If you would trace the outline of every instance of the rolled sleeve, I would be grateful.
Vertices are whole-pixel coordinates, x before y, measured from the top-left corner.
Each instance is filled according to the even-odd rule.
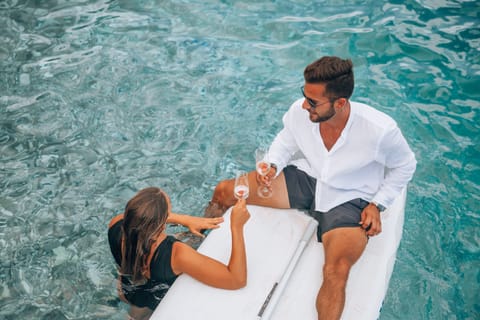
[[[277,177],[280,173],[286,166],[291,158],[299,149],[299,147],[295,139],[295,136],[290,132],[289,125],[289,121],[291,121],[289,115],[290,112],[288,112],[283,116],[283,121],[284,127],[275,138],[272,143],[269,149],[268,154],[268,158],[271,163],[275,163],[277,166],[277,170],[276,175]]]
[[[389,207],[395,199],[407,185],[412,178],[415,171],[417,162],[415,156],[401,132],[399,128],[395,125],[388,128],[380,144],[378,153],[379,161],[383,162],[386,168],[385,178],[378,191],[372,200],[385,206],[385,207]]]

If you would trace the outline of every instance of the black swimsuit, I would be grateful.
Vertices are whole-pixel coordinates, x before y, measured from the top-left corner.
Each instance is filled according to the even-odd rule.
[[[161,243],[156,250],[152,258],[150,265],[150,277],[145,284],[139,285],[133,285],[127,276],[121,276],[122,286],[122,291],[126,299],[132,304],[138,307],[147,307],[154,310],[166,293],[177,277],[174,273],[171,267],[171,258],[173,243],[179,240],[171,236],[167,236]],[[121,227],[124,219],[121,219],[112,226],[108,231],[108,236],[110,248],[118,267],[121,263]]]

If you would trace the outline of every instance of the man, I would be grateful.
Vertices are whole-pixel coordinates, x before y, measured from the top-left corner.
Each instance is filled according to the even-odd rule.
[[[263,177],[252,171],[249,175],[251,190],[247,203],[278,208],[294,208],[308,210],[319,222],[317,237],[324,244],[325,262],[323,269],[323,282],[316,299],[316,306],[319,319],[340,319],[345,301],[345,289],[350,269],[363,253],[369,237],[377,235],[381,232],[381,212],[390,206],[411,179],[416,167],[415,157],[394,120],[385,114],[367,105],[349,100],[354,88],[353,66],[351,61],[335,57],[324,57],[307,66],[304,72],[305,85],[302,89],[303,98],[294,102],[283,118],[284,127],[278,134],[269,149],[268,158],[273,168],[267,177]],[[233,179],[218,183],[209,208],[224,209],[233,205],[236,200],[233,196]],[[269,186],[274,194],[269,198],[263,198],[257,195],[256,188],[263,184]],[[298,167],[287,164],[294,154],[300,153],[304,159]]]

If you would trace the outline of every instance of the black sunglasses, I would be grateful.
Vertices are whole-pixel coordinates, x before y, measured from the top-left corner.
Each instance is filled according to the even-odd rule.
[[[327,101],[323,103],[320,103],[312,99],[307,97],[304,92],[304,86],[302,86],[301,89],[303,95],[305,99],[309,104],[312,110],[319,106],[323,105],[327,103],[331,103],[339,98],[333,97],[335,98],[331,98]]]

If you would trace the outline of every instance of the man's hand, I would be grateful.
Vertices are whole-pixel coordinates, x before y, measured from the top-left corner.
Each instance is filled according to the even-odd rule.
[[[275,177],[276,173],[276,169],[275,167],[271,167],[268,173],[264,176],[260,175],[257,171],[256,173],[256,177],[257,183],[259,185],[267,186],[266,187],[271,190],[271,185],[272,181]]]
[[[370,203],[370,204],[366,206],[363,210],[361,214],[361,220],[359,223],[366,232],[367,236],[375,236],[381,233],[382,229],[381,222],[380,213],[378,209],[374,204]]]

